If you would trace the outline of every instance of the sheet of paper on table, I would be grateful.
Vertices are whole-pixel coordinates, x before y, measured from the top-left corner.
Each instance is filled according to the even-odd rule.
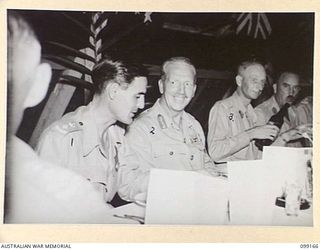
[[[192,225],[222,225],[228,223],[228,193],[227,180],[225,179],[208,176],[191,171],[181,171],[161,169],[152,169],[150,175],[150,179],[148,191],[146,212],[146,216],[145,220],[146,224],[169,224]]]
[[[297,181],[301,186],[305,186],[306,177],[306,173],[307,160],[311,158],[311,148],[300,148],[280,147],[276,147],[270,146],[268,147],[264,147],[263,154],[263,159],[268,168],[272,169],[272,171],[276,173],[274,176],[274,183],[279,185],[278,188],[281,188],[285,182],[290,182]]]
[[[272,225],[272,216],[275,198],[281,194],[274,194],[272,176],[261,159],[257,161],[240,161],[228,162],[228,167],[230,191],[230,224],[235,225]]]
[[[264,147],[263,160],[253,161],[242,161],[228,162],[228,167],[230,190],[230,224],[235,225],[301,225],[308,226],[312,225],[312,212],[308,211],[300,211],[300,216],[294,217],[285,215],[284,208],[275,206],[276,198],[282,196],[285,183],[293,180],[298,182],[303,186],[306,179],[306,149],[300,148],[268,147]]]
[[[307,162],[309,159],[312,163],[312,148],[301,148],[279,147],[270,146],[268,147],[264,147],[263,154],[263,159],[266,165],[273,173],[278,173],[273,175],[273,190],[283,190],[286,183],[290,183],[295,182],[302,187],[302,198],[305,199],[308,197],[307,192],[308,192],[307,171]],[[298,217],[292,216],[286,216],[286,221],[282,218],[274,213],[273,220],[273,225],[286,225],[309,226],[313,226],[313,211],[312,206],[310,209],[304,210],[300,210]]]

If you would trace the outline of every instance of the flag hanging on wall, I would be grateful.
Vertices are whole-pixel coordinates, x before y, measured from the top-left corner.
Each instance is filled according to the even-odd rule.
[[[248,36],[253,36],[256,40],[260,35],[263,39],[267,39],[267,37],[271,35],[272,31],[272,28],[268,19],[267,15],[264,13],[242,13],[238,16],[237,21],[237,25],[236,34],[238,34],[242,31],[246,31]]]

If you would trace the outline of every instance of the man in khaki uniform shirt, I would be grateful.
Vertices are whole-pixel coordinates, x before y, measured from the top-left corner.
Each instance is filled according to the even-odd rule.
[[[277,82],[273,86],[275,95],[273,95],[267,100],[256,107],[255,111],[257,115],[257,124],[261,125],[266,124],[273,115],[277,113],[284,104],[287,103],[291,104],[294,103],[300,90],[300,78],[298,74],[286,71],[281,73],[279,77]],[[295,105],[291,106],[288,110],[288,118],[285,117],[285,121],[281,129],[279,136],[282,139],[283,145],[299,147],[302,146],[301,141],[295,141],[302,138],[301,131],[298,126],[312,124],[312,102],[310,98],[306,98]]]
[[[101,193],[106,201],[111,201],[117,190],[117,172],[120,165],[124,163],[121,156],[125,149],[125,146],[123,142],[124,130],[115,124],[117,120],[127,125],[131,123],[136,112],[140,109],[144,107],[144,95],[146,92],[147,81],[145,69],[134,65],[127,65],[120,62],[108,60],[104,60],[95,66],[93,70],[93,81],[95,88],[95,93],[92,101],[86,106],[79,107],[76,111],[67,114],[59,120],[55,122],[44,131],[37,146],[37,151],[42,158],[70,169],[82,175],[94,185]]]
[[[11,9],[8,13],[8,90],[10,94],[8,101],[8,139],[7,144],[4,219],[5,223],[111,223],[115,220],[111,213],[111,206],[105,203],[101,196],[86,179],[70,170],[42,160],[30,146],[14,135],[15,134],[23,117],[23,113],[26,108],[35,106],[44,98],[50,82],[51,74],[51,69],[49,65],[41,62],[41,46],[33,31],[23,18]]]
[[[197,120],[192,116],[184,111],[194,95],[196,88],[196,70],[189,60],[190,59],[177,57],[178,58],[171,58],[164,63],[162,69],[162,76],[159,82],[159,88],[162,95],[151,108],[143,112],[130,126],[126,138],[132,153],[126,156],[128,165],[120,168],[119,175],[120,184],[119,188],[119,192],[122,197],[128,200],[134,200],[136,195],[147,191],[150,168],[157,168],[183,170],[188,170],[214,174],[214,165],[207,153],[205,147],[205,137],[201,126]]]
[[[266,80],[266,75],[264,67],[258,62],[254,61],[245,61],[240,64],[238,68],[238,72],[236,79],[237,88],[233,95],[223,100],[216,102],[210,111],[208,127],[208,150],[210,155],[215,162],[220,163],[239,160],[253,160],[259,158],[260,154],[257,148],[254,144],[254,139],[272,139],[278,134],[278,128],[273,125],[269,125],[257,126],[257,117],[251,105],[251,100],[258,98],[262,91]]]

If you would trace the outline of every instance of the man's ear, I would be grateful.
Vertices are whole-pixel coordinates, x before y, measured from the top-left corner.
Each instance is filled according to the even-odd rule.
[[[195,83],[193,89],[193,93],[192,97],[194,97],[197,87],[197,85]]]
[[[36,106],[38,104],[45,98],[49,85],[51,78],[52,73],[50,64],[45,63],[41,63],[43,64],[38,65],[35,71],[34,75],[31,80],[32,82],[30,83],[28,92],[25,99],[23,107],[25,108],[32,107]]]
[[[277,83],[274,83],[273,85],[273,89],[274,93],[277,93]]]
[[[107,86],[105,91],[107,91],[107,95],[110,100],[113,100],[118,92],[120,85],[118,83],[114,82],[110,82]]]
[[[158,85],[160,93],[163,94],[164,92],[164,85],[162,80],[161,78],[158,82]]]
[[[236,79],[236,82],[237,86],[241,86],[243,78],[242,76],[238,75],[237,75],[235,79]]]

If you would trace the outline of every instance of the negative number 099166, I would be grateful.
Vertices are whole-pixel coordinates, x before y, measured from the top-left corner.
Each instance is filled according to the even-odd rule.
[[[318,248],[318,244],[312,243],[314,244],[310,244],[304,243],[306,244],[300,244],[300,248],[305,249],[309,249],[307,248],[312,249],[317,249]]]

